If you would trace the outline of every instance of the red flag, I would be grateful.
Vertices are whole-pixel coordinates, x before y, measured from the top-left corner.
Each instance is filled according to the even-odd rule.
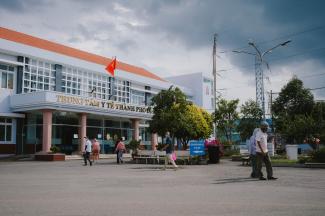
[[[116,68],[116,58],[114,58],[113,61],[110,62],[105,69],[113,76],[114,76],[114,72]]]

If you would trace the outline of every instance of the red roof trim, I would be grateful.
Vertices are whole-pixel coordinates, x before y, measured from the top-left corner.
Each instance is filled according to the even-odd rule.
[[[107,66],[112,60],[112,59],[101,56],[80,50],[70,47],[53,42],[22,33],[1,27],[0,28],[0,38],[27,45],[38,48],[57,53],[76,58],[90,62]],[[122,70],[138,75],[161,81],[165,81],[163,79],[148,71],[142,68],[134,66],[118,61],[117,62],[116,68]]]

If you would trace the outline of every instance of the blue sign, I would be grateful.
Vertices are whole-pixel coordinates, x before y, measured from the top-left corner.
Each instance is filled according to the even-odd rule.
[[[205,151],[204,140],[192,140],[189,142],[190,148],[190,155],[193,156],[201,155],[205,155]]]

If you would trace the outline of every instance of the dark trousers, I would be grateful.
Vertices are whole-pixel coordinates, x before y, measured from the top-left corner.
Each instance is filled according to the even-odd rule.
[[[269,155],[267,154],[269,153],[263,154],[258,152],[256,153],[257,165],[257,177],[263,177],[262,166],[262,161],[265,165],[267,174],[267,178],[269,178],[273,177],[273,171]]]
[[[252,170],[251,175],[252,178],[258,177],[257,170],[257,157],[255,153],[255,155],[251,154],[250,157]]]
[[[117,153],[117,163],[123,163],[123,151],[119,150]]]
[[[121,163],[120,162],[119,157],[119,152],[118,151],[116,152],[117,164]]]
[[[83,154],[84,160],[84,164],[87,165],[87,160],[91,166],[92,162],[90,160],[90,152],[86,152]]]

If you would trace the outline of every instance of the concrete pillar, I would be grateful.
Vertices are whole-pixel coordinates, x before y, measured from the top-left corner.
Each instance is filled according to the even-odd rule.
[[[23,80],[23,70],[24,70],[23,66],[17,66],[17,71],[16,88],[16,93],[18,94],[22,93],[23,89],[22,90]],[[22,56],[18,56],[17,59],[18,62],[24,63],[24,57]],[[26,57],[26,64],[29,60],[28,57],[27,59]]]
[[[134,129],[133,132],[133,139],[138,141],[139,139],[139,121],[140,123],[139,119],[132,119],[132,128]]]
[[[158,146],[158,137],[157,133],[152,133],[151,136],[151,142],[152,150],[156,150],[157,144]]]
[[[82,152],[84,151],[85,145],[84,140],[83,138],[88,135],[86,134],[87,118],[87,114],[85,113],[81,113],[79,117],[79,123],[80,127],[79,130],[79,137],[80,141],[79,146],[79,151]]]
[[[49,152],[51,147],[52,129],[52,110],[43,110],[43,133],[42,148],[42,152]]]
[[[56,79],[55,80],[55,91],[60,92],[62,92],[62,65],[55,64],[55,72],[56,70],[55,75]]]

